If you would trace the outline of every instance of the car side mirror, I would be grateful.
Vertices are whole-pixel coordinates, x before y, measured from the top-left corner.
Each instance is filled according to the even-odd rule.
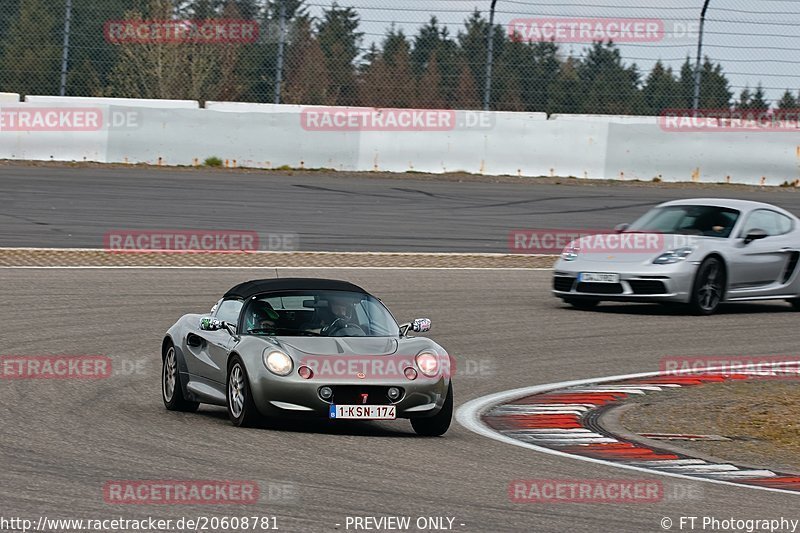
[[[431,320],[427,318],[416,318],[411,323],[407,323],[400,326],[401,336],[405,336],[410,330],[417,333],[423,333],[431,330]]]
[[[431,320],[427,318],[416,318],[412,323],[411,330],[418,333],[422,333],[430,331],[431,327]]]
[[[615,226],[614,231],[617,233],[621,233],[627,230],[630,226],[630,224],[626,223],[622,223]]]
[[[225,330],[232,336],[236,337],[236,329],[233,325],[221,320],[211,317],[203,317],[200,322],[200,330],[205,331],[214,331]]]
[[[200,322],[200,330],[205,331],[217,331],[223,328],[223,321],[210,317],[203,317]]]
[[[744,244],[746,245],[756,240],[764,239],[764,238],[768,237],[768,233],[762,229],[758,229],[754,228],[748,232],[744,239]]]

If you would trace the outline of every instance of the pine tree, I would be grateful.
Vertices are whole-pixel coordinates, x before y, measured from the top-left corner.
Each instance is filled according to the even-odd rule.
[[[108,40],[104,32],[105,21],[117,21],[123,19],[130,4],[130,0],[106,0],[99,2],[92,0],[73,0],[68,71],[67,94],[82,96],[103,96],[107,91],[111,71],[118,59],[118,46]]]
[[[560,62],[558,58],[558,46],[552,42],[534,42],[527,45],[530,50],[531,58],[533,65],[531,69],[521,70],[522,94],[528,110],[542,112],[547,111],[547,106],[553,86],[560,70]]]
[[[750,91],[749,87],[744,87],[741,92],[738,99],[734,107],[738,110],[747,110],[751,109],[751,104],[753,99],[753,95]]]
[[[462,59],[461,66],[461,70],[455,98],[454,107],[458,109],[479,109],[481,105],[480,97],[474,82],[474,77],[466,61]]]
[[[646,79],[642,92],[647,112],[658,116],[664,109],[680,108],[679,83],[670,67],[665,68],[662,62],[659,59]]]
[[[473,77],[473,84],[477,87],[484,87],[485,83],[486,63],[487,54],[486,45],[487,34],[489,26],[488,21],[485,20],[477,8],[464,23],[464,27],[457,35],[457,41],[463,58]],[[502,45],[496,47],[502,49]],[[495,44],[499,44],[496,39]],[[503,37],[501,34],[501,41]]]
[[[287,20],[299,19],[308,17],[308,13],[303,0],[282,0],[285,4],[285,11]],[[279,17],[281,0],[268,0],[266,5],[265,14],[269,20],[279,21]]]
[[[219,59],[215,68],[218,72],[217,78],[214,82],[208,99],[223,101],[234,101],[241,100],[242,95],[246,93],[253,73],[252,66],[247,60],[243,60],[241,56],[252,57],[247,53],[252,51],[249,44],[233,42],[229,43],[219,43]],[[239,10],[243,7],[248,10],[248,15],[253,17],[252,6],[242,1],[236,2],[230,1],[222,8],[221,17],[227,20],[240,20],[244,18]]]
[[[701,69],[699,109],[725,110],[729,108],[733,94],[730,90],[729,82],[724,74],[720,64],[715,64],[706,56]],[[694,67],[688,57],[680,70],[679,84],[685,107],[690,109],[693,105],[694,85]]]
[[[749,87],[745,87],[741,92],[738,100],[735,105],[736,110],[742,110],[765,111],[769,109],[769,103],[765,101],[765,95],[763,89],[760,84],[757,87],[755,92],[750,91]]]
[[[447,28],[440,27],[437,19],[434,15],[428,23],[420,28],[414,39],[414,45],[411,54],[411,59],[413,70],[415,75],[420,76],[424,74],[432,57],[439,49],[442,42],[448,38]]]
[[[497,109],[505,111],[518,112],[525,111],[525,105],[522,99],[519,78],[516,74],[510,74],[506,80],[502,98],[497,105]]]
[[[584,95],[581,89],[581,80],[578,74],[578,67],[579,61],[570,56],[560,66],[559,71],[553,84],[553,88],[549,94],[549,99],[547,105],[548,113],[552,113],[571,114],[580,113],[584,106],[583,101]]]
[[[796,110],[798,107],[798,98],[791,92],[787,89],[780,99],[777,104],[778,109],[785,110]]]
[[[417,103],[416,107],[428,109],[445,109],[445,103],[441,91],[441,77],[438,66],[437,54],[435,52],[430,58],[424,73],[420,78],[418,83],[417,98]]]
[[[770,106],[769,102],[765,98],[765,93],[763,87],[759,82],[750,104],[752,109],[762,111],[768,110]]]
[[[374,56],[364,70],[361,76],[361,83],[358,85],[359,89],[359,105],[367,107],[391,107],[390,100],[392,80],[389,69],[382,55],[378,52],[376,47]]]
[[[694,83],[694,68],[688,56],[687,57],[681,67],[678,79],[679,93],[679,99],[680,105],[674,106],[677,108],[691,109],[693,105]],[[700,105],[701,109],[704,105]]]
[[[492,86],[492,109],[503,111],[524,111],[525,107],[522,95],[522,85],[519,78],[530,78],[533,61],[526,43],[517,41],[505,43],[496,56],[493,67]]]
[[[597,41],[588,49],[584,58],[578,65],[578,74],[582,82],[582,90],[585,95],[582,109],[584,113],[605,114],[636,114],[641,112],[644,105],[641,93],[639,89],[639,74],[635,64],[629,67],[623,64],[620,50],[610,41],[606,44]]]
[[[338,105],[353,105],[357,102],[356,71],[355,61],[360,52],[360,44],[364,33],[357,32],[361,19],[352,7],[341,8],[335,1],[329,9],[324,10],[322,19],[317,26],[318,39],[324,55],[330,83],[329,93],[335,100]]]
[[[3,8],[0,11],[0,37],[5,38],[8,34],[9,28],[19,15],[21,0],[3,0],[2,4]]]
[[[0,91],[35,95],[47,95],[58,94],[60,83],[61,38],[63,34],[60,21],[48,0],[21,0],[17,18],[10,24],[0,63],[3,67],[0,79]]]
[[[359,86],[359,99],[360,105],[378,107],[406,108],[414,104],[416,88],[410,71],[409,44],[402,32],[391,26],[382,44],[382,51],[373,46],[365,59],[368,63],[363,70]]]
[[[293,43],[288,52],[286,68],[286,75],[282,98],[285,103],[292,104],[321,105],[331,105],[335,103],[336,95],[329,95],[330,81],[325,54],[318,39],[313,32],[310,19],[301,18],[295,28]]]

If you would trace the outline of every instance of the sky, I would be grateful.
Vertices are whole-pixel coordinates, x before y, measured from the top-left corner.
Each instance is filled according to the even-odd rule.
[[[800,0],[710,0],[705,26],[704,51],[713,61],[721,63],[736,97],[744,86],[754,88],[759,82],[764,86],[768,100],[777,100],[787,88],[796,93],[800,85]],[[601,19],[602,24],[624,20],[657,23],[664,29],[648,42],[620,42],[619,46],[626,64],[635,63],[646,74],[658,59],[678,70],[688,55],[695,61],[698,23],[703,0],[535,0],[498,0],[496,23],[507,28],[513,19],[524,19],[529,28],[545,19],[564,18]],[[367,49],[372,42],[379,42],[392,23],[412,36],[433,14],[455,34],[475,8],[488,15],[490,0],[338,0],[339,5],[354,7],[361,16],[361,31],[365,32],[363,47]],[[581,55],[588,44],[580,42],[564,42],[561,49],[566,54]],[[329,7],[332,2],[323,0],[308,0],[311,15],[318,15],[324,7]]]

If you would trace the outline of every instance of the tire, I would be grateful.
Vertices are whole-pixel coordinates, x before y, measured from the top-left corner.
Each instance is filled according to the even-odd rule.
[[[601,300],[589,299],[564,299],[564,302],[578,309],[592,309],[598,306]]]
[[[692,312],[697,315],[710,315],[716,312],[723,299],[726,279],[724,267],[722,261],[714,257],[710,257],[705,259],[698,269],[692,289],[691,297],[689,305]]]
[[[174,345],[169,343],[162,361],[161,385],[162,391],[162,399],[167,410],[174,411],[189,412],[193,412],[197,410],[199,406],[199,402],[190,401],[185,398],[185,391],[181,379],[177,363],[177,358]]]
[[[260,415],[254,403],[246,370],[241,358],[237,355],[234,355],[229,362],[226,383],[226,404],[229,417],[233,425],[237,427],[251,427],[260,422]]]
[[[414,430],[418,435],[430,437],[441,436],[447,432],[451,423],[453,411],[453,388],[451,383],[449,387],[443,407],[437,414],[431,417],[417,418],[411,418],[411,424]]]
[[[794,310],[799,311],[800,311],[800,298],[794,298],[787,301],[792,305],[792,306]]]

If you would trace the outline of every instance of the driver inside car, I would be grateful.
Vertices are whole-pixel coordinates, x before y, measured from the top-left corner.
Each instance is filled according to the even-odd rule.
[[[351,303],[344,299],[335,297],[329,299],[328,306],[329,313],[321,321],[321,333],[330,332],[334,327],[343,326],[353,321],[354,310]]]
[[[697,218],[694,224],[695,229],[699,230],[704,236],[727,236],[730,230],[728,218],[723,214],[717,211],[711,211],[704,214]]]
[[[275,329],[279,315],[267,301],[257,300],[250,305],[246,319],[246,331],[257,330],[270,330]]]
[[[323,335],[364,335],[363,330],[359,324],[356,315],[353,301],[343,298],[333,297],[329,299],[327,317],[322,319],[320,333]]]

